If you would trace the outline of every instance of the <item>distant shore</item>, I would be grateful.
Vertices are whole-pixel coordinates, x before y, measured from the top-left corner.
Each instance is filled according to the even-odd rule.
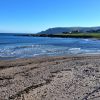
[[[100,99],[99,92],[100,94],[100,85],[99,81],[100,73],[100,55],[79,55],[75,56],[67,56],[47,57],[38,57],[32,58],[11,60],[5,61],[0,61],[0,99],[5,100],[52,100],[56,99],[56,100],[60,99],[58,100],[86,100],[90,99],[91,100],[95,100]]]
[[[12,33],[14,34],[8,33],[3,33],[5,34],[1,33],[2,35],[15,36],[22,36],[35,37],[46,37],[59,38],[91,38],[100,39],[100,33],[60,33],[56,34],[58,33],[54,34],[39,34],[25,33]]]
[[[69,34],[33,34],[28,36],[42,37],[52,37],[65,38],[93,38],[100,39],[100,33],[69,33],[71,34],[67,33]]]
[[[59,34],[19,34],[21,35],[17,34],[16,36],[26,36],[33,37],[31,36],[36,37],[46,37],[59,38],[91,38],[100,39],[100,33],[72,33],[68,34],[70,33],[66,34],[61,34],[63,33]]]

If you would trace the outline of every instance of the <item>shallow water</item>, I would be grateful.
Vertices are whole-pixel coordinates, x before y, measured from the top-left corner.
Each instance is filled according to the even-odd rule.
[[[24,58],[36,56],[42,56],[47,55],[51,56],[64,55],[83,54],[100,54],[100,40],[87,39],[73,38],[57,38],[41,37],[30,37],[20,36],[4,35],[0,34],[0,59],[20,58]]]

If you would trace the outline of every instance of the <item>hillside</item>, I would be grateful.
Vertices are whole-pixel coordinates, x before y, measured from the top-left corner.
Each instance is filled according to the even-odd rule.
[[[69,32],[77,30],[81,33],[85,33],[89,31],[90,31],[91,34],[91,31],[97,31],[98,30],[100,34],[100,27],[56,27],[54,28],[50,28],[44,31],[42,31],[36,34],[56,34],[64,32]]]

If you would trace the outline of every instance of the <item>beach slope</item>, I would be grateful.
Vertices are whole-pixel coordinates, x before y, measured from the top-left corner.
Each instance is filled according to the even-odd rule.
[[[41,57],[25,59],[19,59],[11,61],[0,61],[0,100],[100,100],[100,56],[94,56],[82,56],[58,57]]]

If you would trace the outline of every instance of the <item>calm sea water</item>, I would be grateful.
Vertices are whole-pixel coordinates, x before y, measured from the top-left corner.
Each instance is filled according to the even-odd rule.
[[[18,36],[6,35],[6,34],[4,35],[0,34],[0,59],[5,59],[20,58],[24,58],[38,56],[43,56],[47,55],[51,56],[64,55],[83,54],[92,54],[96,53],[100,54],[100,40],[86,39],[67,38],[57,38],[41,37],[32,37]]]

